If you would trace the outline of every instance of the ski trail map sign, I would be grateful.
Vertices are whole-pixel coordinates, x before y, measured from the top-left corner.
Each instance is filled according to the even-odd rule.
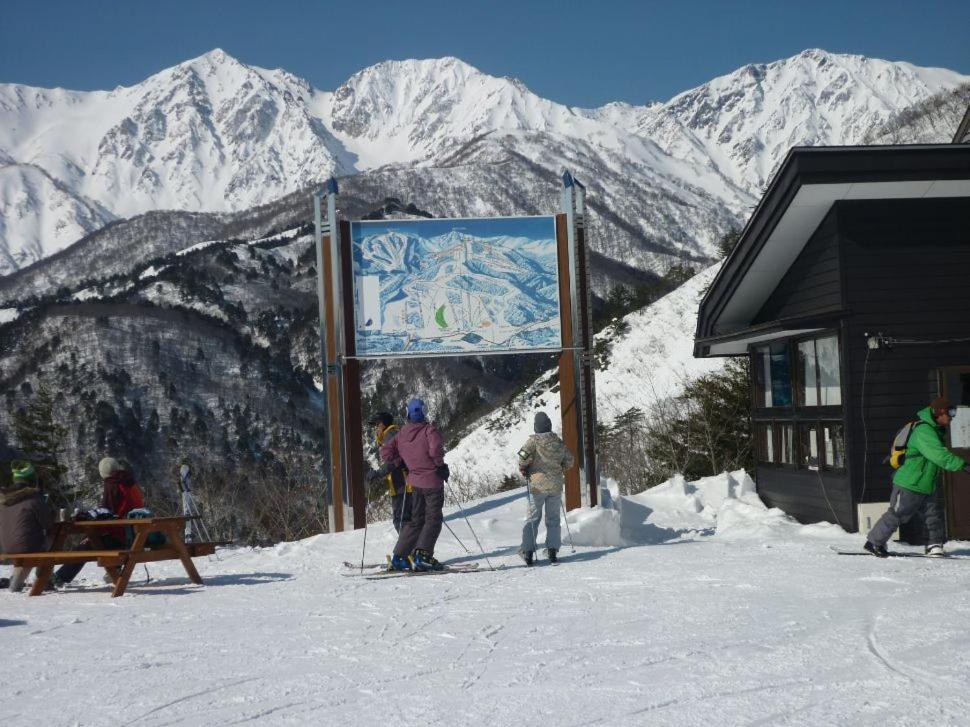
[[[555,217],[533,217],[359,221],[350,223],[353,267],[356,355],[363,357],[394,357],[558,350],[562,347]]]

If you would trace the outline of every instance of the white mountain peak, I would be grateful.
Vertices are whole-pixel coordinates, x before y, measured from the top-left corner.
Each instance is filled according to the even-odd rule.
[[[0,216],[14,214],[65,217],[7,228],[0,242],[0,275],[16,266],[58,250],[72,233],[38,238],[44,229],[91,231],[106,216],[127,216],[158,208],[211,211],[237,210],[267,202],[325,178],[394,165],[444,170],[466,165],[472,178],[516,158],[556,176],[561,166],[571,166],[615,211],[622,210],[645,239],[686,246],[696,253],[709,247],[715,227],[750,205],[790,145],[854,143],[895,112],[969,79],[954,72],[812,49],[780,61],[748,65],[660,103],[637,106],[618,102],[595,109],[576,109],[539,97],[517,79],[490,75],[455,57],[384,61],[359,71],[333,92],[314,90],[308,82],[281,69],[269,70],[246,64],[218,48],[155,74],[139,84],[110,91],[79,92],[0,83],[0,164],[33,165],[58,185],[58,193],[75,195],[73,203],[35,205],[40,188],[55,189],[30,169],[7,175]],[[458,206],[481,214],[506,214],[510,211],[483,204]],[[703,229],[682,216],[687,208],[705,211]],[[681,219],[677,230],[664,229],[662,220]],[[536,180],[521,179],[511,184],[534,189]],[[444,202],[438,214],[455,207]]]

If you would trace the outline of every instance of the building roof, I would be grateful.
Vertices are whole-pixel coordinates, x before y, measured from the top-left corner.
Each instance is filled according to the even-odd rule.
[[[889,146],[792,148],[748,221],[732,253],[728,256],[700,305],[694,354],[699,357],[743,354],[749,342],[820,329],[820,322],[808,320],[790,321],[773,333],[751,323],[832,207],[839,200],[970,197],[970,145],[941,144]]]

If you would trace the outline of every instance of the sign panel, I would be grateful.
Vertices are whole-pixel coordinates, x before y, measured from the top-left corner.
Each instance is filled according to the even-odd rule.
[[[357,356],[395,357],[558,350],[562,348],[555,216],[538,217],[360,221],[351,223],[356,344]]]

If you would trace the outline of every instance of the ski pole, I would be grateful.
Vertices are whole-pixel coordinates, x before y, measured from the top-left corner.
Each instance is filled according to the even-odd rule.
[[[573,553],[575,553],[575,547],[568,521],[568,517],[565,508],[563,498],[560,499],[561,505],[564,520],[566,525],[567,533],[569,536],[571,551]]]
[[[365,515],[364,530],[362,551],[360,569],[363,574],[365,564],[365,560],[366,544],[368,529],[368,504],[365,499]]]
[[[451,495],[456,501],[464,519],[477,543],[488,566],[489,570],[495,570],[491,564],[477,535],[471,525],[465,512],[461,502],[455,495],[451,487],[450,487],[445,480],[445,484],[448,488],[448,490]]]
[[[467,554],[471,554],[471,552],[462,542],[458,537],[452,528],[448,525],[447,521],[443,519],[443,523],[444,525],[459,544],[465,551]]]

